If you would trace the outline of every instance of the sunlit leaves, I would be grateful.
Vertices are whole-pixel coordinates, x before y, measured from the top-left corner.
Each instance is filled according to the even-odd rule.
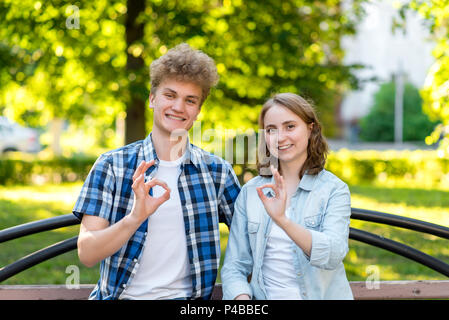
[[[435,62],[430,69],[423,89],[421,93],[424,102],[423,109],[432,119],[437,119],[441,121],[442,125],[436,128],[435,132],[426,139],[426,142],[430,144],[435,143],[445,136],[440,145],[442,151],[449,155],[449,56],[449,1],[445,0],[434,0],[428,1],[414,0],[409,3],[409,7],[415,10],[425,18],[435,41],[436,45],[433,51],[433,55],[435,58]]]
[[[281,91],[296,92],[314,100],[322,118],[328,135],[332,133],[334,102],[344,89],[356,83],[350,72],[351,68],[342,66],[343,53],[339,43],[341,36],[354,32],[354,26],[360,13],[360,0],[354,1],[350,9],[343,9],[339,0],[314,1],[308,0],[249,0],[245,1],[237,0],[148,0],[136,21],[144,24],[144,37],[127,45],[125,37],[125,18],[130,11],[125,0],[67,1],[4,0],[0,5],[0,80],[2,84],[0,91],[0,111],[12,112],[17,120],[34,117],[33,123],[42,126],[53,117],[62,117],[81,127],[97,128],[97,136],[105,138],[104,133],[115,126],[115,117],[122,115],[130,101],[130,94],[146,99],[149,89],[148,68],[152,61],[180,42],[185,42],[205,52],[215,59],[220,77],[220,82],[207,101],[201,116],[205,127],[237,127],[242,129],[256,126],[258,112],[262,104],[271,94]],[[145,67],[137,70],[126,71],[128,55],[134,58],[143,59]],[[79,28],[67,28],[66,23],[74,13],[72,5],[79,9]]]

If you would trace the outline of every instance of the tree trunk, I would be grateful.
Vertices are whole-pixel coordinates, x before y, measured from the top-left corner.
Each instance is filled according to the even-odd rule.
[[[127,116],[125,122],[125,145],[146,137],[145,120],[145,98],[142,92],[145,92],[145,78],[140,76],[145,67],[143,59],[141,55],[137,57],[128,52],[128,48],[133,44],[143,41],[144,27],[143,23],[137,23],[137,19],[140,13],[145,10],[145,0],[127,0],[127,14],[125,26],[126,30],[127,54],[127,63],[126,68],[129,81],[129,98],[126,109]]]

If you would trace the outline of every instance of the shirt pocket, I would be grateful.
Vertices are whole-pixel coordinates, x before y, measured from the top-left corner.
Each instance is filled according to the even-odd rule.
[[[306,228],[314,230],[321,230],[322,225],[323,221],[326,202],[324,198],[320,198],[322,199],[315,199],[312,201],[310,201],[305,211],[308,213],[304,218],[304,224]]]
[[[256,248],[257,238],[257,233],[259,229],[260,223],[258,222],[248,221],[248,236],[251,248],[252,251],[254,252]]]
[[[316,214],[316,215],[304,217],[304,221],[306,228],[316,230],[320,229],[322,223],[322,219],[323,215],[321,214]]]

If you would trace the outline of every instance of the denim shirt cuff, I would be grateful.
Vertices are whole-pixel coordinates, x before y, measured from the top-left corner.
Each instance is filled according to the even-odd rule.
[[[233,300],[238,296],[242,294],[247,294],[252,300],[252,291],[250,285],[247,283],[243,283],[239,281],[235,282],[229,283],[224,287],[223,288],[223,300]]]
[[[319,267],[328,263],[329,261],[329,252],[330,254],[329,240],[327,236],[321,232],[313,230],[309,230],[312,236],[312,244],[310,256],[309,258],[311,265]]]

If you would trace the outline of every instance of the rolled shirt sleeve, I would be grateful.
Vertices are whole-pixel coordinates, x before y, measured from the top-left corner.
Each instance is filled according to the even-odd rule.
[[[115,179],[111,164],[109,162],[107,156],[102,155],[97,159],[83,185],[76,203],[72,211],[77,218],[81,220],[84,214],[98,216],[110,222],[111,222],[111,213],[114,201]]]
[[[328,269],[334,269],[342,262],[348,251],[348,246],[349,228],[351,211],[350,194],[349,189],[345,183],[333,192],[329,200],[328,205],[323,218],[322,227],[320,231],[314,230],[310,230],[312,237],[312,247],[310,257],[305,256],[309,259],[311,265],[319,268]]]
[[[252,298],[252,289],[246,277],[252,272],[253,262],[252,254],[249,242],[247,226],[247,218],[245,210],[246,206],[246,189],[243,188],[236,201],[234,208],[234,215],[232,221],[224,262],[221,271],[221,277],[223,285],[223,300],[230,300],[234,299],[241,294],[247,294]]]
[[[230,227],[234,210],[234,204],[238,195],[240,191],[240,184],[230,164],[226,162],[226,168],[225,183],[221,185],[223,185],[223,189],[220,194],[219,201],[219,216],[220,222],[225,223],[229,227]]]

